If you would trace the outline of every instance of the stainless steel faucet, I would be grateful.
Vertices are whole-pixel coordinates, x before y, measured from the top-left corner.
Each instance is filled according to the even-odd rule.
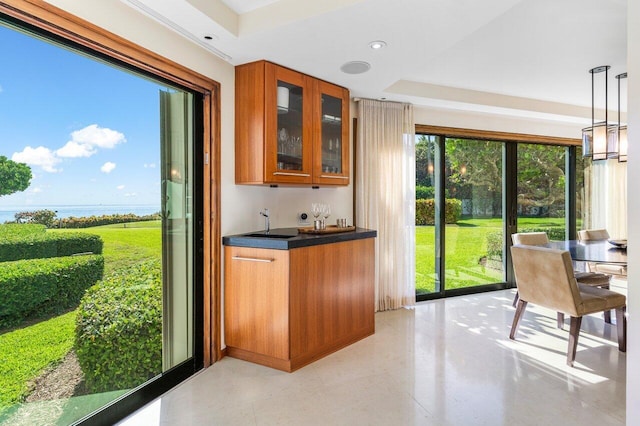
[[[265,233],[269,233],[270,229],[269,210],[268,208],[264,208],[261,212],[260,210],[260,215],[264,216],[265,220]]]

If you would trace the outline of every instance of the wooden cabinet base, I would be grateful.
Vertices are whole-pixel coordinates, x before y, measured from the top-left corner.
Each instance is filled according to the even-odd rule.
[[[373,334],[375,330],[374,284],[375,264],[374,238],[369,238],[284,250],[262,249],[225,246],[225,338],[227,355],[285,371],[291,372]]]
[[[262,365],[272,368],[288,372],[292,372],[325,357],[356,342],[376,333],[373,327],[371,329],[361,330],[343,341],[334,342],[334,344],[316,352],[303,355],[295,359],[287,360],[280,359],[237,348],[226,346],[226,352],[227,356]]]

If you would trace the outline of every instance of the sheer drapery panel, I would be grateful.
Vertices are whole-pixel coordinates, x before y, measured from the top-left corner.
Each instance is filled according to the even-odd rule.
[[[585,206],[583,216],[583,229],[607,229],[611,237],[615,239],[623,239],[627,237],[627,163],[613,160],[597,161],[590,164],[585,170],[584,180],[585,184]]]
[[[356,156],[356,222],[358,226],[377,230],[376,249],[376,311],[390,310],[415,304],[415,151],[413,110],[412,105],[363,99],[358,102],[358,124]]]

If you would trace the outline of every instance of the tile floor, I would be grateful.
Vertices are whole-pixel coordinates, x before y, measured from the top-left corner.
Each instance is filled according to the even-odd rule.
[[[506,290],[420,303],[413,309],[404,309],[376,314],[376,331],[374,335],[290,374],[227,357],[183,383],[123,421],[122,425],[495,425],[625,425],[625,398],[626,356],[617,350],[615,327],[605,324],[599,316],[584,318],[574,369],[566,366],[567,326],[563,332],[555,327],[555,312],[530,306],[521,324],[517,341],[509,341],[508,336],[514,311],[511,306],[514,290]]]

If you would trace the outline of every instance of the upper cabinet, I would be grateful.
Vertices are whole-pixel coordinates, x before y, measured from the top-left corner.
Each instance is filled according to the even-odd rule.
[[[347,185],[349,181],[349,130],[348,123],[349,93],[346,89],[266,61],[259,61],[236,67],[236,97],[235,130],[236,183],[241,184],[334,185]]]

